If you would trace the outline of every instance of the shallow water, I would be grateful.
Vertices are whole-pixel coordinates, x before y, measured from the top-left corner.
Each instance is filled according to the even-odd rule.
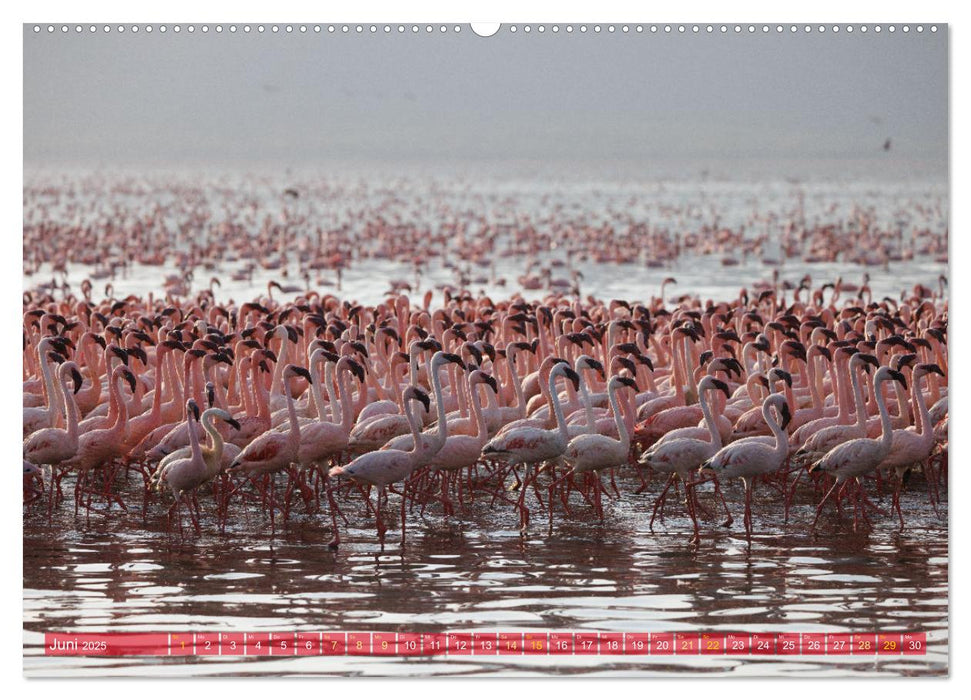
[[[853,532],[851,522],[828,510],[815,537],[807,534],[818,495],[802,488],[787,525],[776,493],[766,485],[755,490],[755,535],[749,545],[741,528],[741,486],[730,484],[724,488],[737,522],[728,530],[718,528],[714,501],[698,547],[689,545],[690,523],[670,500],[665,519],[649,531],[649,515],[660,481],[638,496],[639,479],[627,473],[617,479],[622,498],[607,502],[603,525],[575,493],[569,517],[559,508],[550,534],[546,515],[536,509],[526,538],[519,535],[514,511],[507,506],[490,507],[484,495],[446,521],[437,505],[409,517],[407,544],[399,548],[394,495],[386,512],[390,526],[383,554],[360,497],[341,502],[350,523],[338,552],[329,551],[329,515],[294,512],[287,525],[270,538],[268,516],[234,502],[225,535],[210,515],[203,514],[201,536],[166,531],[165,503],[152,501],[143,520],[136,476],[130,480],[126,502],[131,512],[74,516],[70,492],[49,523],[44,506],[35,506],[24,518],[24,673],[47,676],[271,674],[432,675],[602,675],[692,673],[739,676],[940,675],[948,670],[948,540],[946,504],[935,515],[923,479],[914,477],[902,499],[908,527],[900,532],[895,519],[874,514],[874,529]],[[241,659],[43,657],[43,632],[418,631],[422,632],[520,630],[572,631],[927,632],[927,656],[739,657],[454,657],[427,659],[374,657]],[[207,493],[199,501],[211,512],[213,500]],[[889,507],[888,493],[877,504]]]

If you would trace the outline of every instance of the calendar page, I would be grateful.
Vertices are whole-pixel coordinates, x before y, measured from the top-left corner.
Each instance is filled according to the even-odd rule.
[[[949,144],[948,23],[379,22],[29,23],[23,25],[22,411],[23,415],[23,669],[27,677],[387,676],[402,677],[899,677],[949,674]]]

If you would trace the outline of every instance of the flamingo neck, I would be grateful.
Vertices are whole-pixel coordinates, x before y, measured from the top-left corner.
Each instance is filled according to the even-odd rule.
[[[568,430],[561,405],[558,398],[554,399],[556,397],[555,384],[556,378],[558,373],[551,371],[548,382],[549,393],[551,404],[556,420],[556,427],[561,438],[564,442],[568,442],[569,438]]]
[[[617,427],[619,438],[619,443],[625,450],[629,448],[630,440],[630,436],[619,405],[616,394],[618,389],[618,385],[608,385],[608,397]]]
[[[776,440],[775,448],[775,453],[780,459],[784,459],[788,452],[788,439],[786,433],[775,418],[767,401],[763,406],[763,417],[766,423],[770,428]]]
[[[705,392],[700,398],[701,409],[710,435],[710,441],[716,450],[720,449],[722,446],[721,436],[714,419],[710,405],[710,392]]]
[[[592,403],[586,386],[586,382],[581,379],[580,388],[580,393],[588,431],[593,431],[595,426],[595,421],[592,409]]]
[[[440,365],[433,363],[431,368],[432,370],[432,380],[433,388],[436,398],[437,425],[436,440],[442,446],[447,438],[447,425],[445,408],[442,393],[441,381],[439,371]]]
[[[470,385],[472,410],[477,424],[477,440],[484,445],[488,437],[488,430],[482,407],[481,402],[477,388],[478,385]]]
[[[284,378],[282,382],[282,387],[287,404],[287,408],[290,425],[290,429],[289,440],[291,445],[299,445],[300,435],[300,430],[299,421],[288,381]]]
[[[421,421],[417,414],[417,408],[412,406],[412,401],[406,401],[404,410],[409,423],[413,439],[413,443],[411,448],[408,453],[414,461],[417,457],[421,447],[420,443],[421,433]]]
[[[852,374],[852,382],[854,393],[857,425],[860,430],[864,430],[866,425],[867,413],[862,388],[859,377],[859,371],[851,366],[850,370]]]
[[[112,390],[114,394],[115,403],[117,408],[117,415],[112,430],[116,432],[124,432],[128,417],[128,407],[121,395],[121,390],[118,385],[122,378],[119,374],[112,383]]]
[[[280,393],[283,380],[284,369],[288,361],[288,356],[289,336],[285,333],[281,338],[281,346],[276,366],[275,366],[270,389],[273,395]]]
[[[349,370],[344,370],[336,379],[337,388],[341,411],[340,423],[342,431],[347,435],[351,430],[354,418],[351,401],[351,392]]]
[[[78,409],[73,392],[69,389],[66,376],[61,378],[61,388],[64,399],[68,436],[70,441],[75,441],[78,436],[78,417],[79,419]]]
[[[210,470],[212,474],[218,473],[221,463],[224,447],[224,442],[222,436],[214,426],[212,414],[204,413],[202,417],[202,424],[203,428],[209,436],[211,442],[210,455]]]
[[[515,360],[518,356],[518,354],[507,354],[507,364],[516,398],[516,408],[520,416],[525,416],[526,405],[526,401],[521,382],[518,373]]]
[[[874,391],[876,395],[876,402],[880,415],[882,432],[881,437],[881,448],[884,452],[888,452],[892,445],[892,423],[883,392],[876,381],[874,383]]]

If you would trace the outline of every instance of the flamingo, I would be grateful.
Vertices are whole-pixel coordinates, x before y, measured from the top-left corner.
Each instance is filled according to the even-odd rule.
[[[796,457],[813,459],[825,454],[837,446],[855,438],[866,437],[867,433],[867,417],[866,407],[860,382],[859,369],[869,371],[869,365],[879,368],[879,364],[876,358],[871,355],[857,352],[850,360],[849,367],[855,403],[856,422],[848,425],[833,425],[824,427],[810,435],[802,446],[796,453]]]
[[[498,393],[498,385],[495,378],[480,370],[474,370],[469,377],[473,412],[478,430],[475,435],[461,434],[449,435],[442,447],[429,462],[428,466],[431,473],[441,472],[443,495],[447,487],[447,473],[474,465],[479,459],[482,450],[488,439],[488,429],[477,387],[482,384],[489,386],[494,393]]]
[[[122,400],[120,385],[122,381],[126,381],[134,394],[137,381],[133,373],[124,365],[119,365],[112,370],[109,382],[109,389],[117,408],[116,420],[109,427],[92,430],[80,435],[77,450],[71,458],[63,462],[63,466],[77,471],[80,478],[87,476],[88,472],[96,468],[101,467],[123,454],[121,447],[124,443],[128,413],[127,404]],[[76,499],[76,510],[83,492],[78,485],[75,489]],[[110,478],[107,478],[105,495],[111,497],[109,492]]]
[[[333,467],[329,472],[329,477],[345,476],[353,480],[378,487],[378,493],[376,513],[377,531],[383,546],[385,529],[382,514],[382,503],[387,487],[391,484],[405,479],[412,473],[422,450],[422,442],[419,432],[419,420],[410,406],[412,401],[420,401],[424,406],[426,411],[430,409],[430,400],[427,394],[413,386],[408,386],[403,395],[403,402],[407,416],[411,422],[412,434],[411,448],[407,450],[395,449],[377,450],[358,457],[348,464]],[[402,497],[402,527],[401,544],[405,542],[405,501]]]
[[[299,376],[311,382],[311,376],[305,368],[290,364],[285,367],[281,376],[282,386],[287,403],[290,427],[288,431],[268,430],[248,444],[235,458],[227,471],[231,473],[241,473],[252,477],[263,476],[265,485],[271,474],[287,468],[298,459],[300,443],[300,425],[293,401],[288,379]],[[273,491],[271,487],[270,503],[271,527],[275,527],[273,516],[274,507]]]
[[[530,478],[529,467],[544,461],[556,459],[566,450],[570,437],[560,402],[554,398],[553,407],[556,420],[556,429],[546,429],[528,425],[511,429],[496,436],[483,447],[481,455],[485,458],[496,458],[506,461],[512,465],[521,464],[527,465],[527,473],[525,481],[521,484],[518,506],[520,513],[520,529],[524,531],[528,524],[528,511],[523,503]],[[547,388],[551,397],[557,397],[556,388],[556,379],[563,375],[573,383],[574,389],[578,389],[580,380],[576,372],[565,363],[561,362],[554,365],[550,371]]]
[[[833,448],[810,467],[810,472],[820,472],[832,474],[836,477],[836,481],[819,504],[811,529],[815,530],[823,506],[835,489],[849,479],[855,479],[857,484],[854,527],[856,527],[856,512],[859,508],[861,498],[868,503],[859,480],[864,474],[877,468],[889,454],[893,441],[893,432],[891,420],[881,386],[884,382],[892,380],[899,381],[906,389],[906,380],[903,374],[885,366],[879,368],[874,377],[874,390],[880,416],[882,430],[880,439],[861,437],[843,443]],[[862,513],[866,519],[865,507]]]
[[[78,410],[74,397],[82,386],[83,378],[76,363],[68,361],[58,367],[57,374],[65,406],[64,410],[67,417],[67,429],[53,427],[43,428],[30,434],[23,444],[23,459],[36,465],[56,465],[69,459],[75,454],[78,448]],[[68,379],[73,380],[74,386],[73,392],[68,390]]]
[[[168,512],[171,518],[173,508],[178,512],[180,532],[182,532],[181,503],[183,499],[192,493],[207,480],[209,468],[203,456],[197,430],[189,430],[189,456],[180,456],[169,461],[159,472],[158,485],[168,484],[175,500]],[[187,420],[198,422],[200,417],[198,406],[194,399],[189,399],[186,403]],[[188,505],[194,528],[200,533],[198,517],[193,511],[191,501]]]
[[[640,456],[638,463],[655,471],[669,475],[665,488],[656,499],[651,521],[652,526],[660,505],[662,504],[668,489],[680,478],[685,486],[689,514],[692,518],[694,529],[694,539],[700,539],[696,510],[696,497],[690,478],[690,474],[719,451],[723,444],[723,438],[712,412],[710,395],[716,391],[721,391],[728,397],[730,393],[729,386],[709,374],[699,382],[700,401],[709,435],[709,440],[703,440],[692,437],[685,437],[657,442]],[[725,505],[727,520],[723,524],[727,527],[732,524],[732,516]]]
[[[616,393],[623,386],[637,391],[637,384],[633,379],[615,374],[609,381],[607,388],[608,399],[616,425],[618,438],[596,433],[583,434],[572,438],[565,449],[564,459],[571,468],[564,479],[574,474],[596,473],[595,492],[596,506],[602,521],[603,515],[600,499],[602,487],[599,477],[599,470],[620,466],[628,462],[630,455],[630,435],[619,406]]]
[[[712,470],[719,479],[741,478],[745,488],[745,511],[744,520],[747,537],[751,537],[752,529],[751,506],[753,483],[755,477],[772,473],[781,469],[788,456],[788,440],[785,430],[791,417],[788,403],[784,395],[772,394],[763,402],[762,409],[763,418],[775,438],[775,446],[769,446],[757,438],[743,438],[724,447],[701,465],[700,471]],[[781,416],[781,422],[774,416],[773,409]]]
[[[898,480],[894,495],[894,502],[902,529],[904,523],[899,501],[901,484],[905,483],[912,466],[926,461],[932,452],[935,442],[933,426],[923,393],[920,387],[920,380],[928,374],[932,373],[944,376],[943,370],[937,364],[925,363],[916,366],[911,379],[912,400],[917,407],[918,424],[905,429],[893,430],[891,450],[880,464],[880,469],[894,469]]]

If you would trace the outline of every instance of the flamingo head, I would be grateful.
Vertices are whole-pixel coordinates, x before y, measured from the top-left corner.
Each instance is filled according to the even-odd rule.
[[[285,376],[299,376],[307,380],[309,384],[313,384],[312,377],[307,369],[303,367],[295,365],[288,365],[285,369]]]
[[[597,371],[601,378],[605,379],[605,372],[602,363],[593,358],[586,356],[582,358],[582,363],[578,361],[578,365],[582,365],[579,369],[589,369]]]
[[[480,370],[475,370],[470,377],[470,382],[473,384],[483,383],[488,385],[492,389],[494,393],[498,394],[498,384],[496,379],[492,376]]]
[[[83,382],[83,378],[81,374],[76,365],[69,369],[74,385],[74,394],[77,394],[80,390],[82,386]]]
[[[788,387],[792,388],[792,377],[790,373],[775,366],[769,373],[769,381],[778,381],[780,380],[785,381]]]
[[[916,369],[920,370],[924,373],[932,373],[937,374],[943,377],[945,376],[945,374],[938,364],[928,363],[924,364],[917,365]]]
[[[725,382],[715,378],[711,376],[710,382],[713,387],[721,391],[725,394],[726,398],[731,398],[731,394],[729,386]]]
[[[616,375],[611,378],[611,383],[615,383],[620,386],[624,386],[630,388],[636,392],[638,389],[636,382],[632,378],[624,376]]]
[[[903,387],[905,389],[907,389],[907,383],[905,375],[898,371],[887,368],[883,368],[887,370],[886,374],[889,378],[899,382]]]
[[[879,369],[880,365],[876,357],[872,354],[860,352],[857,355],[865,370],[869,373],[869,366]]]
[[[787,402],[783,401],[779,408],[781,415],[781,420],[780,427],[784,432],[792,419],[792,415]]]
[[[406,400],[416,400],[421,402],[425,409],[426,413],[430,412],[430,398],[427,393],[414,386],[409,386],[405,391],[403,397]]]
[[[902,355],[895,355],[891,362],[891,367],[900,372],[904,366],[910,367],[917,359],[917,354],[904,354]]]
[[[126,367],[122,372],[120,376],[125,379],[128,383],[133,393],[136,391],[137,385],[137,381],[135,375],[129,370]]]

